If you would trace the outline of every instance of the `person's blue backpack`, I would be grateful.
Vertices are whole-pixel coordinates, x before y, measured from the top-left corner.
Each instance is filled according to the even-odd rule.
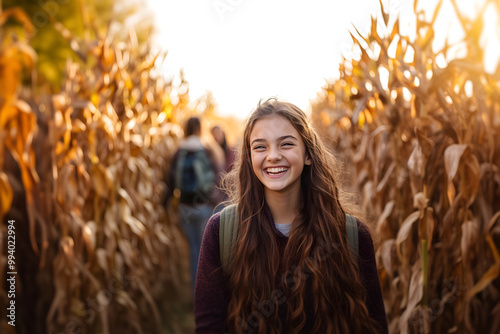
[[[180,190],[180,203],[195,204],[206,203],[215,184],[215,175],[209,158],[204,148],[194,152],[181,149],[179,152],[175,169],[175,188]]]

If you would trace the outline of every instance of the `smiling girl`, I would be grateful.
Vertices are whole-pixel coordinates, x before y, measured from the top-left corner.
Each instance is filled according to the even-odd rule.
[[[354,224],[358,242],[354,244],[348,236],[348,220],[339,198],[339,189],[334,176],[335,161],[309,123],[304,112],[292,104],[271,99],[259,104],[246,122],[240,154],[228,179],[233,205],[213,215],[207,224],[203,238],[195,289],[196,333],[387,333],[387,325],[375,260],[372,240],[366,225],[357,219]],[[235,237],[228,239],[224,231],[233,224]],[[237,219],[220,219],[228,216],[228,209]],[[221,246],[229,241],[229,252]]]

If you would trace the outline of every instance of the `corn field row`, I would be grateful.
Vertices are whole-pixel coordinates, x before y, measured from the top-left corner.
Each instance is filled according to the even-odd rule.
[[[180,127],[173,120],[187,113],[188,85],[184,80],[177,86],[156,77],[153,73],[158,56],[138,47],[133,33],[127,43],[115,43],[109,35],[87,42],[79,41],[61,25],[55,25],[79,57],[79,61],[68,61],[65,80],[59,94],[45,94],[20,85],[23,75],[33,73],[36,55],[25,38],[33,28],[29,19],[19,7],[1,12],[0,24],[14,18],[22,23],[24,33],[13,33],[1,27],[0,66],[0,159],[1,235],[7,236],[7,219],[15,221],[16,232],[17,296],[17,327],[8,326],[5,316],[0,319],[1,333],[114,333],[162,333],[167,329],[173,332],[180,332],[179,324],[167,317],[177,312],[175,303],[186,299],[183,288],[184,254],[188,250],[174,221],[176,217],[171,208],[163,209],[164,187],[162,181],[170,156],[182,134]],[[6,237],[0,239],[0,308],[4,310],[8,307],[5,270],[7,262]]]
[[[430,22],[425,21],[415,7],[417,35],[414,39],[400,34],[398,20],[392,25],[388,24],[388,16],[382,7],[384,23],[388,28],[388,34],[378,34],[376,19],[372,19],[371,32],[365,37],[354,31],[351,38],[361,53],[359,59],[347,59],[340,65],[340,79],[328,84],[313,106],[313,119],[331,142],[336,154],[343,157],[351,191],[359,194],[363,211],[373,223],[378,240],[377,261],[391,333],[500,333],[500,222],[500,69],[494,75],[485,72],[480,37],[483,32],[482,14],[472,21],[459,11],[455,1],[451,1],[465,33],[462,43],[468,52],[464,58],[454,58],[451,44],[436,52],[432,49],[435,20],[444,1],[440,1]],[[494,1],[486,1],[481,11],[498,9]],[[445,68],[438,66],[438,56],[447,59]]]

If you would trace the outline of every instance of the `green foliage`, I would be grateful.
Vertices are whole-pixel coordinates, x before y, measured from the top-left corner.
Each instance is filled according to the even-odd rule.
[[[72,49],[73,45],[63,35],[66,28],[76,40],[84,40],[88,41],[106,35],[111,22],[121,25],[118,33],[113,38],[117,41],[125,41],[128,37],[128,28],[125,23],[129,17],[140,12],[139,4],[131,4],[124,0],[41,0],[35,1],[31,0],[3,0],[3,8],[21,7],[32,21],[35,29],[32,34],[31,44],[38,55],[37,68],[39,81],[35,83],[44,91],[56,92],[60,90],[66,67],[66,63],[69,58],[76,62],[79,58]],[[147,42],[152,23],[147,21],[133,28],[137,30],[139,44]],[[13,21],[9,21],[7,25],[14,29],[18,24]]]

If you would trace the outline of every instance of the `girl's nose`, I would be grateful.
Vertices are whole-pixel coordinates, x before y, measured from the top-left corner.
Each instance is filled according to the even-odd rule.
[[[283,157],[279,152],[278,150],[272,149],[269,153],[268,157],[268,161],[278,161],[282,159]]]

